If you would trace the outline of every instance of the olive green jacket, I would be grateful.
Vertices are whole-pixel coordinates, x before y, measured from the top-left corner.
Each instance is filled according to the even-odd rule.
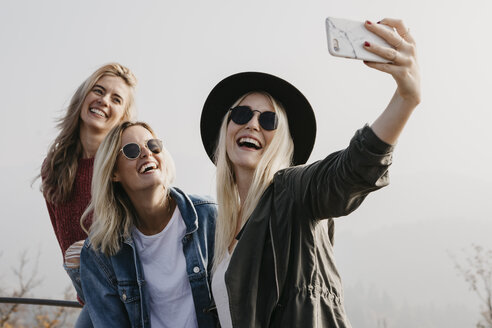
[[[322,160],[309,165],[292,167],[278,172],[260,200],[258,205],[238,236],[238,242],[225,275],[233,327],[351,327],[344,310],[342,284],[334,260],[333,248],[334,218],[348,214],[357,208],[369,193],[388,184],[388,168],[391,163],[393,147],[380,140],[369,127],[365,127],[357,131],[346,149],[332,154]]]

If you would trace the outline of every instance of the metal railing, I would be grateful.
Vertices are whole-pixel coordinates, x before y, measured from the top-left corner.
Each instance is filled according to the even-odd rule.
[[[35,305],[56,306],[63,307],[82,308],[83,306],[79,303],[75,301],[57,300],[44,299],[32,298],[26,298],[4,297],[0,297],[0,303],[9,303],[24,304]]]

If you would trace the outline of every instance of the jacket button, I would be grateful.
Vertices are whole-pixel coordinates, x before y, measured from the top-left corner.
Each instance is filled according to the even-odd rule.
[[[122,296],[122,300],[125,301],[126,301],[127,298],[126,293],[123,293]]]
[[[195,273],[199,273],[200,272],[200,268],[197,266],[196,265],[193,269],[194,274]]]

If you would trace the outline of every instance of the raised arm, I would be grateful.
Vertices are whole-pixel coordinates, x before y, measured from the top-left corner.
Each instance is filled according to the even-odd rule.
[[[281,188],[291,193],[293,203],[304,205],[299,207],[308,211],[307,216],[319,219],[337,217],[347,215],[358,207],[369,193],[385,186],[389,183],[388,176],[388,168],[391,164],[393,147],[378,138],[370,127],[366,126],[357,131],[346,149],[331,154],[322,160],[306,166],[298,166],[278,172],[275,179]]]
[[[364,45],[365,49],[391,61],[391,63],[384,63],[364,62],[367,66],[392,75],[397,84],[397,88],[391,100],[386,108],[383,112],[374,122],[371,127],[376,135],[382,140],[389,144],[395,144],[399,136],[411,114],[421,100],[420,75],[416,51],[416,44],[408,29],[401,20],[386,18],[377,23],[366,21],[365,25],[368,30],[376,34],[386,40],[386,41],[395,48],[383,47],[375,44],[365,43]],[[380,25],[385,25],[393,27],[393,31],[386,28]]]

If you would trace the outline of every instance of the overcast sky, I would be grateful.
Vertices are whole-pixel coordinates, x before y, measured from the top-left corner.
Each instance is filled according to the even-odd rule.
[[[138,117],[153,126],[175,159],[178,175],[176,185],[191,193],[214,195],[214,169],[201,145],[199,122],[202,105],[211,88],[224,77],[240,71],[264,71],[280,76],[297,86],[312,103],[317,118],[317,140],[309,163],[347,145],[355,130],[373,121],[387,104],[396,87],[391,77],[368,68],[358,61],[331,57],[327,50],[324,20],[328,16],[377,21],[385,17],[398,17],[404,20],[417,42],[422,75],[423,101],[410,120],[395,150],[390,186],[370,196],[357,212],[337,221],[336,248],[337,259],[345,286],[352,287],[359,283],[385,290],[394,300],[420,305],[473,304],[475,298],[455,271],[447,250],[457,253],[474,242],[491,248],[492,214],[491,136],[489,130],[492,120],[490,100],[491,76],[490,2],[485,0],[451,1],[350,0],[340,1],[190,1],[24,1],[2,0],[0,6],[0,78],[2,125],[0,136],[3,153],[0,163],[1,180],[0,279],[7,286],[14,284],[10,271],[21,250],[28,250],[33,258],[39,249],[39,270],[44,278],[43,287],[37,290],[37,297],[60,297],[69,280],[61,266],[62,258],[37,181],[32,188],[31,181],[38,174],[49,145],[56,135],[55,121],[62,113],[78,85],[103,63],[117,61],[131,68],[139,80],[137,91]]]

